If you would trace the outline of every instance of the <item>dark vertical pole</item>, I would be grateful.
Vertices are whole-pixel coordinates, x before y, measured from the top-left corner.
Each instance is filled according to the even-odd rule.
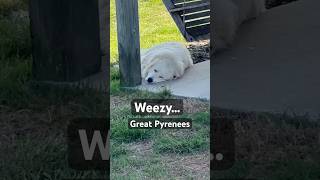
[[[106,0],[99,0],[99,7],[100,25],[100,41],[101,51],[103,59],[103,60],[102,64],[109,63],[110,45],[110,18],[110,1]],[[109,62],[104,62],[104,61],[108,61]]]
[[[30,8],[31,30],[33,49],[33,74],[36,79],[42,81],[77,81],[100,71],[101,64],[100,53],[99,25],[98,2],[97,0],[50,0],[45,1],[41,0],[30,0]]]
[[[138,6],[138,0],[115,0],[116,2],[117,29],[118,39],[119,60],[120,72],[120,83],[122,87],[131,87],[136,86],[141,84],[141,76],[140,53],[140,42],[139,29]]]

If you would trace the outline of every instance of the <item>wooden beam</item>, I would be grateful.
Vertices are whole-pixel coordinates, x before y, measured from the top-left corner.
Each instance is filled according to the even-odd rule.
[[[36,80],[45,81],[53,81],[62,82],[77,81],[100,71],[101,64],[100,53],[99,25],[98,2],[97,0],[67,0],[49,0],[45,1],[41,0],[31,0],[29,13],[30,13],[33,54],[33,74]]]
[[[189,20],[200,18],[208,16],[210,16],[210,11],[205,11],[203,12],[199,11],[201,12],[196,12],[192,14],[185,14],[185,19],[186,21]],[[183,19],[183,14],[181,15],[182,17]]]
[[[200,25],[210,23],[210,17],[205,17],[201,19],[194,19],[190,21],[186,22],[186,28],[191,28],[191,27]]]
[[[139,29],[138,6],[138,0],[115,0],[116,2],[117,31],[118,39],[119,62],[120,72],[120,85],[123,87],[131,87],[136,86],[141,84],[141,74],[140,51],[140,42]]]
[[[202,7],[207,7],[211,4],[209,3],[202,3],[200,4],[192,5],[183,7],[173,8],[168,11],[170,12],[174,12],[186,10],[191,9]]]
[[[186,40],[190,42],[194,40],[194,38],[187,33],[185,29],[185,25],[182,20],[179,14],[178,13],[174,13],[170,11],[175,8],[175,7],[171,0],[162,0],[174,21],[179,29],[181,33],[185,38]]]
[[[100,29],[100,39],[101,51],[103,58],[104,56],[103,61],[107,61],[108,64],[111,61],[109,60],[110,54],[110,13],[110,1],[102,0],[97,0],[99,1],[99,5]]]

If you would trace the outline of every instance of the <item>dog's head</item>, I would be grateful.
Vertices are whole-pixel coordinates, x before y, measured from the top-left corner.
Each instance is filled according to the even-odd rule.
[[[158,83],[164,81],[172,80],[178,78],[179,76],[176,69],[172,65],[172,63],[168,63],[167,61],[163,60],[162,61],[158,61],[148,68],[145,73],[145,81],[149,83]]]

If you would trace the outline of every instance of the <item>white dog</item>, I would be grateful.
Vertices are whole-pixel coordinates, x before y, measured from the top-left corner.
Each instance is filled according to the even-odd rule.
[[[227,47],[231,44],[235,36],[237,28],[245,21],[250,19],[255,18],[265,11],[265,0],[214,0],[213,3],[214,14],[212,27],[214,28],[214,38],[213,40],[215,44],[215,50],[218,51]]]
[[[193,65],[193,62],[189,51],[186,46],[180,43],[174,42],[169,42],[154,46],[143,53],[141,53],[141,75],[143,79],[149,83],[156,83],[169,80],[176,79],[182,76],[187,68]]]

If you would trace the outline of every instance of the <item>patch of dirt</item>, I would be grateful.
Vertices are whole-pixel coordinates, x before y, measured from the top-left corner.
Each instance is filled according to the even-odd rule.
[[[142,141],[140,142],[136,142],[130,143],[126,145],[128,150],[135,152],[133,154],[141,156],[147,156],[152,154],[153,153],[153,149],[152,148],[153,142],[151,141]]]
[[[210,60],[210,54],[209,56],[210,48],[210,40],[204,40],[200,41],[188,42],[187,47],[191,54],[193,61],[194,64],[205,61]]]
[[[62,105],[52,105],[42,109],[25,109],[15,110],[11,108],[1,105],[0,108],[0,146],[5,145],[15,144],[16,139],[19,137],[28,136],[35,137],[42,136],[46,136],[51,133],[56,134],[56,133],[64,135],[69,121],[76,118],[81,117],[81,112],[90,111],[83,106],[83,105],[70,102],[68,104]]]
[[[309,127],[303,128],[288,124],[283,124],[281,128],[275,123],[269,120],[259,119],[243,119],[241,120],[235,121],[234,126],[235,124],[236,135],[237,159],[246,159],[252,161],[258,162],[262,162],[279,161],[289,159],[310,159],[318,153],[320,153],[320,144],[319,140],[320,134],[320,127]]]
[[[187,98],[183,99],[183,107],[184,113],[188,113],[190,114],[200,112],[204,112],[209,110],[209,106],[210,106],[208,101],[201,100],[192,98]]]
[[[286,116],[275,115],[259,113],[242,113],[220,110],[216,110],[216,117],[231,117],[235,118],[234,122],[235,136],[236,161],[245,160],[255,165],[250,168],[250,177],[255,178],[258,176],[264,176],[272,173],[272,169],[266,167],[277,162],[285,162],[289,160],[299,160],[316,163],[320,161],[320,122],[309,121],[306,118],[300,117],[291,118]]]
[[[110,95],[110,108],[111,110],[116,108],[122,106],[130,104],[129,100],[125,97],[117,96]]]
[[[209,151],[205,152],[200,152],[196,154],[189,154],[185,155],[177,154],[160,154],[161,159],[161,163],[167,167],[166,170],[168,174],[176,179],[185,179],[187,174],[192,175],[193,179],[209,179],[210,174],[209,170],[210,166],[209,167],[210,160]],[[132,156],[139,158],[148,159],[152,158],[153,152],[152,148],[153,142],[151,141],[144,141],[140,142],[135,142],[127,144],[126,146],[128,150],[132,151]]]
[[[172,155],[164,155],[164,162],[167,166],[167,170],[176,178],[178,179],[185,178],[186,173],[187,174],[192,174],[192,178],[195,179],[209,179],[210,175],[210,160],[209,151],[205,152],[203,152],[195,154],[185,155],[178,155],[180,156]]]

